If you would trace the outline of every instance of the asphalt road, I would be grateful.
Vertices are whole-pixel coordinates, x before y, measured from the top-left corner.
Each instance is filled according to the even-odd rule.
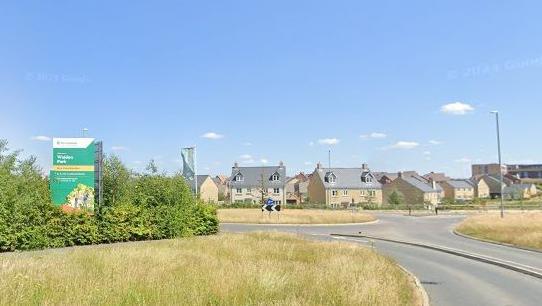
[[[220,225],[223,232],[273,231],[287,232],[305,235],[314,239],[329,240],[339,239],[375,248],[381,253],[391,257],[418,277],[428,293],[432,305],[542,305],[542,280],[492,265],[428,249],[388,242],[355,238],[331,238],[330,233],[353,234],[361,233],[381,237],[419,242],[447,247],[528,266],[535,269],[542,269],[542,253],[534,252],[480,242],[455,235],[451,231],[456,223],[465,216],[446,216],[410,217],[397,214],[377,214],[379,219],[378,223],[356,225],[316,226],[286,226],[226,224]]]

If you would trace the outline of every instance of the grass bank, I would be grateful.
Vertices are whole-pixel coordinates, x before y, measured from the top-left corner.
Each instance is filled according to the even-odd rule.
[[[262,233],[246,234],[224,234],[216,236],[146,242],[141,242],[18,253],[0,254],[0,304],[79,305],[99,304],[116,305],[219,305],[412,305],[418,303],[417,294],[410,280],[402,270],[390,260],[369,249],[342,242],[326,243],[305,240],[293,235]]]
[[[328,224],[351,223],[362,223],[377,220],[374,216],[364,213],[354,212],[347,210],[314,210],[310,209],[304,210],[297,209],[280,211],[280,213],[274,212],[270,215],[266,212],[262,213],[261,209],[219,209],[217,213],[220,222],[229,223],[248,223],[271,224]]]
[[[463,221],[456,229],[460,233],[478,238],[484,239],[526,247],[539,249],[542,250],[542,212],[526,212],[524,213],[505,214],[505,218],[501,219],[499,214],[495,213],[487,215],[472,216]]]

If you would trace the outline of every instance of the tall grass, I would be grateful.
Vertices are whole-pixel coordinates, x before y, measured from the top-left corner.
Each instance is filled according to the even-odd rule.
[[[538,212],[528,212],[524,213],[505,214],[505,218],[501,219],[499,214],[495,214],[475,216],[470,217],[463,221],[456,229],[461,233],[479,238],[485,239],[527,247],[542,249],[542,213]]]
[[[217,236],[72,248],[20,253],[0,254],[0,304],[81,305],[99,304],[116,305],[347,305],[411,305],[416,303],[416,294],[407,276],[391,260],[381,256],[369,249],[342,242],[329,243],[304,240],[292,235],[280,234],[253,233],[249,234],[226,234]]]
[[[261,209],[219,209],[217,213],[220,222],[229,223],[249,223],[272,224],[327,224],[350,223],[361,223],[375,220],[374,216],[364,213],[341,210],[285,210],[278,213],[273,211],[270,215],[267,211],[262,213]]]

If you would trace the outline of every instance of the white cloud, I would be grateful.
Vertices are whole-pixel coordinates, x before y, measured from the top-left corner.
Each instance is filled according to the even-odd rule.
[[[127,151],[128,149],[127,147],[123,146],[112,146],[111,149],[113,151]]]
[[[252,156],[249,154],[244,154],[240,156],[240,158],[245,160],[252,159]]]
[[[326,138],[322,139],[319,139],[318,142],[319,144],[326,145],[335,145],[339,143],[340,141],[339,139],[335,138]]]
[[[431,153],[430,151],[424,151],[423,154],[424,155],[428,156],[432,154]]]
[[[36,136],[31,137],[31,140],[38,141],[42,141],[46,142],[47,141],[51,141],[51,137],[40,135]]]
[[[309,166],[313,164],[313,163],[309,161],[305,161],[304,164],[304,165]]]
[[[387,137],[388,136],[384,133],[378,132],[373,132],[369,134],[360,135],[360,138],[365,139],[371,138],[372,139],[382,139]]]
[[[252,143],[250,142],[243,142],[242,145],[245,146],[252,146]]]
[[[263,164],[268,164],[269,162],[269,160],[268,160],[264,158],[259,161]]]
[[[246,164],[254,164],[255,162],[255,160],[253,159],[245,159],[247,160],[242,160],[241,163]]]
[[[392,149],[402,149],[406,150],[413,149],[419,146],[419,143],[415,142],[405,141],[400,141],[396,143],[393,145],[389,147]]]
[[[429,144],[434,145],[439,145],[444,143],[441,141],[435,140],[431,140],[430,139]]]
[[[461,158],[454,161],[456,162],[461,163],[470,163],[471,161],[471,159],[464,157],[465,158]]]
[[[143,162],[139,160],[135,160],[137,161],[133,161],[132,163],[137,165],[141,165]]]
[[[474,107],[468,104],[460,102],[453,102],[455,103],[450,103],[442,106],[441,108],[441,112],[448,114],[455,115],[464,115],[470,112],[474,111]]]
[[[315,143],[312,141],[310,143],[309,141],[309,146],[314,146]]]
[[[213,132],[208,132],[204,134],[200,137],[213,140],[222,139],[224,136],[220,134]]]

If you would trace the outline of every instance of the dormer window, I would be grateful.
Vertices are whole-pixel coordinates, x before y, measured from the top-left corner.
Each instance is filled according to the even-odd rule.
[[[234,181],[239,182],[239,181],[243,181],[244,179],[241,173],[239,173],[234,177]]]
[[[278,173],[274,173],[271,177],[270,180],[273,181],[279,181],[280,177]]]
[[[367,173],[363,173],[361,177],[361,181],[364,183],[371,183],[373,182],[373,178],[371,174]]]
[[[327,183],[335,183],[336,181],[336,177],[332,172],[328,172],[324,178],[324,181]]]

